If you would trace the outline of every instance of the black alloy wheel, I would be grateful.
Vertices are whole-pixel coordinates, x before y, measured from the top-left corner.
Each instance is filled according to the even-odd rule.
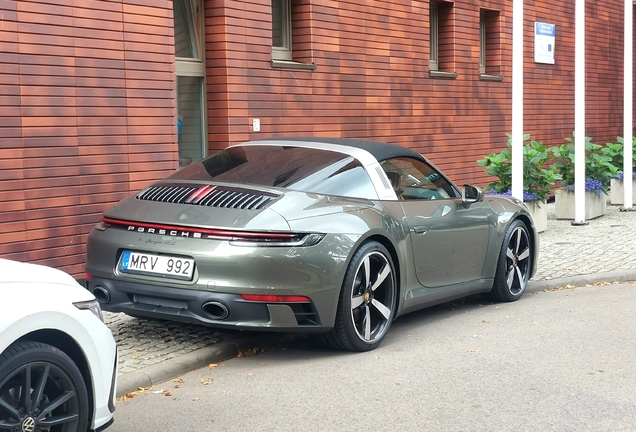
[[[18,342],[9,347],[0,357],[0,431],[25,432],[65,432],[86,431],[88,426],[88,396],[86,386],[78,368],[68,355],[53,346],[37,342]]]
[[[354,255],[347,270],[342,287],[336,318],[336,325],[332,331],[322,336],[322,340],[330,346],[351,351],[368,351],[374,349],[381,343],[388,331],[394,318],[397,301],[397,287],[394,266],[390,255],[383,245],[375,241],[369,241],[361,246]]]
[[[532,260],[534,256],[528,230],[524,223],[519,220],[515,220],[509,227],[506,232],[500,253],[493,287],[491,292],[491,296],[494,300],[509,302],[518,300],[526,290],[532,266]]]

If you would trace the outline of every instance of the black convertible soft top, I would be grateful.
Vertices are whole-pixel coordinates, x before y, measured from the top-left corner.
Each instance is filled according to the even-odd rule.
[[[379,161],[383,161],[390,158],[399,157],[410,157],[425,161],[422,155],[412,150],[399,145],[376,141],[351,138],[308,137],[283,137],[264,139],[261,141],[271,141],[282,142],[289,141],[300,142],[321,143],[347,146],[362,149],[367,151]]]

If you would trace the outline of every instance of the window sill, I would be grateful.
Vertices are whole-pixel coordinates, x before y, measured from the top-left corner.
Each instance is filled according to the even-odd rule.
[[[480,74],[480,80],[485,81],[501,82],[505,79],[504,78],[503,76],[496,76],[484,74]]]
[[[315,70],[316,66],[315,63],[310,63],[310,64],[291,61],[281,60],[271,60],[271,68],[283,68],[296,69]]]
[[[430,78],[451,79],[456,79],[458,76],[457,72],[452,72],[434,71],[430,70],[432,71],[429,71],[429,76]]]

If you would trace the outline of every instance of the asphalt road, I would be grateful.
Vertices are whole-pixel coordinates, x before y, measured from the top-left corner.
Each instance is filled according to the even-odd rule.
[[[356,354],[328,351],[309,340],[264,334],[254,344],[257,353],[191,372],[118,403],[114,423],[108,432],[129,431],[423,431],[636,431],[636,284],[616,284],[527,294],[517,303],[492,304],[477,297],[410,314],[396,321],[383,345],[375,351]]]

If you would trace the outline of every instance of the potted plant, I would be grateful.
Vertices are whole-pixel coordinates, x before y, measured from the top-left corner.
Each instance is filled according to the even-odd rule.
[[[624,141],[623,137],[617,137],[617,143],[607,143],[604,149],[605,153],[611,158],[611,163],[619,169],[619,172],[616,178],[611,180],[610,185],[610,203],[614,205],[622,205],[624,202],[624,173],[622,172],[624,157]],[[633,152],[632,171],[632,202],[636,203],[636,172],[633,171],[636,169],[636,152]],[[636,136],[633,139],[632,149],[636,150]]]
[[[538,231],[543,232],[547,227],[547,214],[545,210],[545,204],[548,196],[552,191],[552,187],[561,177],[555,170],[553,166],[548,164],[551,158],[548,148],[542,143],[532,139],[529,134],[524,134],[523,155],[523,175],[524,183],[523,188],[524,194],[523,199],[532,216]],[[507,133],[508,139],[507,144],[508,148],[503,150],[499,154],[491,153],[483,159],[477,161],[478,165],[486,167],[485,172],[499,179],[487,185],[485,189],[488,193],[502,195],[511,195],[512,181],[511,149],[511,136]]]
[[[585,219],[592,219],[604,215],[606,208],[606,196],[608,192],[611,179],[616,177],[618,173],[618,168],[612,164],[608,151],[603,146],[593,143],[590,137],[585,137],[585,190],[586,208]],[[550,149],[556,159],[554,166],[562,178],[560,190],[555,191],[555,215],[557,219],[575,219],[575,203],[574,195],[575,169],[574,134],[566,139],[566,143]]]

